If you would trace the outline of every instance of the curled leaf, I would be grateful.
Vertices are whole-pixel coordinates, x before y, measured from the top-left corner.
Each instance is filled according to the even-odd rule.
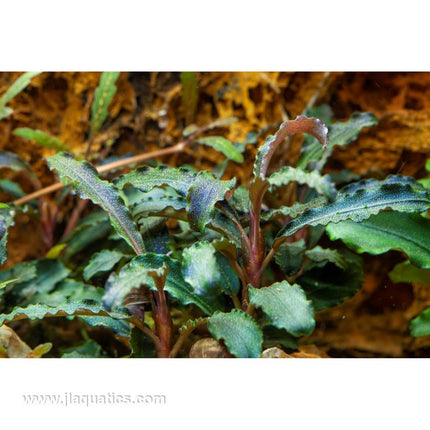
[[[294,120],[289,120],[282,123],[276,134],[267,138],[265,144],[260,147],[258,151],[254,168],[254,173],[255,177],[265,178],[268,167],[272,157],[277,148],[285,138],[296,133],[305,133],[314,136],[321,144],[324,149],[327,146],[328,140],[327,136],[328,130],[324,123],[317,118],[308,118],[304,116],[299,116]]]

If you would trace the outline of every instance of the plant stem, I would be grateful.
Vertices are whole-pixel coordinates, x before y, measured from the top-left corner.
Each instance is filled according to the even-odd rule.
[[[233,294],[232,297],[233,303],[235,307],[235,308],[240,309],[242,309],[242,307],[239,299],[237,295],[235,294]]]
[[[80,199],[78,202],[72,213],[71,217],[70,217],[66,227],[62,236],[62,239],[66,238],[74,229],[79,221],[82,212],[87,206],[89,202],[88,198],[84,200]]]
[[[167,275],[167,270],[162,277],[155,274],[149,274],[153,279],[158,291],[154,291],[151,302],[156,329],[156,331],[160,341],[158,345],[156,345],[157,357],[162,358],[166,358],[170,357],[171,345],[171,340],[173,328],[173,324],[170,313],[164,289],[165,280]]]
[[[260,269],[261,275],[262,275],[267,266],[273,257],[276,251],[276,249],[275,248],[271,248],[271,249],[267,255],[266,256],[262,264]]]
[[[192,321],[192,323],[188,322],[184,327],[181,327],[180,332],[179,338],[177,340],[170,353],[170,358],[174,358],[179,353],[180,349],[185,341],[195,328],[199,326],[207,323],[208,319],[209,318],[203,318],[196,321]]]
[[[160,340],[156,334],[148,327],[144,324],[137,317],[133,317],[128,319],[128,321],[137,327],[151,339],[152,339],[156,348],[160,344]]]

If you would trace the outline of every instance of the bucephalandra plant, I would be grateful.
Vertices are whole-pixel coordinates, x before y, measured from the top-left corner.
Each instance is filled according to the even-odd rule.
[[[361,259],[358,255],[342,247],[324,248],[317,244],[325,232],[333,240],[340,239],[356,252],[382,253],[392,249],[401,250],[407,254],[412,264],[419,268],[430,269],[430,221],[419,214],[430,209],[430,191],[412,178],[394,175],[383,180],[367,179],[349,183],[339,189],[328,174],[322,174],[322,170],[335,145],[346,145],[355,140],[362,129],[377,124],[372,113],[354,114],[347,122],[325,125],[319,118],[303,116],[284,122],[274,136],[269,136],[258,150],[249,187],[237,186],[235,178],[220,180],[210,172],[161,165],[140,167],[116,178],[111,182],[100,179],[96,169],[88,161],[76,161],[72,155],[61,152],[48,159],[49,167],[57,173],[63,183],[72,185],[79,198],[90,200],[101,208],[79,224],[67,242],[63,259],[45,259],[20,264],[0,273],[0,297],[17,304],[0,315],[0,324],[24,318],[37,319],[58,316],[77,316],[90,325],[103,325],[130,342],[133,357],[152,356],[152,348],[158,357],[187,356],[190,346],[188,341],[204,330],[226,347],[231,355],[238,357],[260,357],[263,348],[279,345],[294,349],[300,337],[311,334],[315,326],[315,311],[335,305],[354,295],[360,288],[363,278]],[[298,164],[270,173],[270,163],[280,144],[296,132],[306,134]],[[0,252],[5,252],[6,233],[10,222],[9,208],[0,208]],[[81,271],[71,263],[82,252],[88,260]],[[49,281],[42,285],[37,282],[42,273]]]

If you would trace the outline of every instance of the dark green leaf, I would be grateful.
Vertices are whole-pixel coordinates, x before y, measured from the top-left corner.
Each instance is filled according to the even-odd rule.
[[[26,263],[21,263],[2,273],[1,276],[9,277],[11,275],[18,280],[14,283],[12,287],[8,292],[7,301],[8,305],[26,305],[32,303],[45,303],[45,298],[50,296],[55,287],[69,275],[69,270],[64,266],[60,260],[45,259],[41,259]]]
[[[263,339],[262,331],[251,316],[240,310],[234,309],[231,313],[225,313],[217,312],[208,320],[208,328],[213,337],[218,340],[224,339],[225,344],[230,353],[240,358],[257,358],[261,355]]]
[[[88,339],[82,344],[76,347],[68,348],[64,350],[63,349],[62,358],[99,358],[103,357],[101,346],[98,343],[91,339]]]
[[[126,319],[130,318],[130,315],[118,312],[107,312],[103,305],[93,300],[84,300],[80,301],[72,301],[60,304],[59,306],[54,307],[41,304],[32,304],[25,308],[17,307],[9,314],[0,314],[0,325],[23,319],[42,319],[48,317],[76,316],[80,315],[93,316],[109,316],[118,319]]]
[[[305,254],[306,246],[304,239],[299,240],[299,241],[291,243],[283,243],[275,253],[274,257],[276,262],[287,276],[291,276],[297,273],[302,265],[304,254]]]
[[[316,246],[315,248],[306,251],[305,254],[312,263],[312,267],[320,266],[321,267],[328,263],[332,263],[341,269],[346,270],[348,264],[343,255],[339,251],[330,249],[324,249],[320,246]]]
[[[305,268],[306,270],[303,275],[298,278],[297,281],[306,293],[307,297],[311,300],[316,311],[326,308],[334,306],[340,303],[356,294],[362,285],[364,279],[362,263],[359,257],[345,250],[340,250],[339,252],[347,265],[344,271],[336,264],[328,261],[325,265],[321,266],[321,263],[312,262]]]
[[[338,224],[333,224],[327,227],[327,232],[332,240],[340,239],[348,245],[352,249],[360,253],[365,252],[375,255],[381,254],[391,250],[402,250],[408,255],[412,263],[418,267],[430,269],[430,220],[416,214],[408,214],[391,211],[385,211],[366,220],[358,224],[346,221]]]
[[[211,221],[214,216],[215,210],[215,204],[219,201],[224,200],[227,192],[233,189],[236,181],[235,179],[228,181],[221,181],[215,178],[210,172],[203,171],[198,174],[190,188],[187,197],[187,210],[191,227],[201,232],[203,232],[207,224]]]
[[[10,180],[6,179],[0,179],[0,190],[10,195],[12,198],[17,199],[22,197],[25,196],[25,192],[24,192],[19,184]]]
[[[227,158],[242,164],[244,160],[243,155],[239,151],[230,141],[221,136],[211,136],[207,137],[204,137],[197,140],[197,143],[212,147],[216,150],[224,154]]]
[[[108,271],[112,270],[115,265],[126,255],[116,250],[111,250],[105,249],[93,255],[87,266],[85,268],[83,274],[85,281],[87,281],[94,276]]]
[[[8,229],[14,225],[14,219],[15,211],[6,207],[0,207],[0,266],[6,261],[7,257],[7,249],[6,244],[7,246]]]
[[[37,178],[33,171],[29,164],[23,160],[16,154],[4,151],[0,151],[0,168],[8,168],[14,171],[25,171],[33,178]]]
[[[144,241],[145,247],[148,252],[153,252],[159,254],[165,254],[169,252],[169,247],[168,245],[170,241],[169,231],[166,222],[165,218],[150,217],[148,218],[140,218],[138,224],[139,230]]]
[[[22,262],[17,264],[6,270],[0,271],[0,282],[6,281],[10,279],[15,279],[17,283],[24,282],[37,277],[36,260],[31,262]]]
[[[268,221],[277,218],[284,218],[288,216],[291,218],[295,218],[304,212],[308,209],[312,209],[322,207],[327,203],[327,198],[320,196],[316,197],[305,203],[295,202],[291,207],[283,206],[279,207],[279,208],[262,211],[261,216],[261,220]]]
[[[240,287],[240,282],[237,274],[234,270],[232,266],[227,257],[217,251],[216,256],[217,264],[219,269],[221,284],[223,292],[229,295],[238,294]]]
[[[275,327],[270,325],[266,325],[263,329],[263,337],[264,335],[263,347],[264,349],[280,345],[286,348],[297,350],[297,342],[296,338],[287,332],[283,329],[279,329]]]
[[[118,275],[112,274],[107,283],[106,288],[106,293],[103,299],[106,307],[112,309],[122,306],[123,301],[126,295],[130,292],[132,288],[136,288],[143,284],[155,291],[157,291],[156,287],[152,278],[147,272],[160,269],[165,265],[169,268],[165,283],[164,290],[184,305],[193,303],[209,315],[215,311],[203,298],[194,293],[193,289],[183,278],[181,271],[180,263],[164,255],[148,253],[136,257],[123,267]]]
[[[145,249],[143,241],[120,195],[113,185],[106,181],[101,180],[98,176],[96,169],[89,163],[85,161],[81,162],[76,162],[70,154],[60,153],[48,159],[48,164],[51,169],[56,169],[63,183],[67,184],[72,182],[79,196],[84,199],[91,199],[92,202],[99,205],[106,211],[113,226],[119,235],[125,239],[138,255],[145,251]]]
[[[306,226],[326,225],[330,223],[337,223],[344,220],[360,222],[385,209],[390,208],[397,211],[408,212],[422,212],[430,207],[430,192],[412,179],[399,176],[391,176],[382,182],[372,179],[346,186],[340,190],[336,202],[317,208],[307,210],[300,216],[287,224],[277,235],[277,240],[290,236]],[[330,227],[333,232],[336,227]]]
[[[293,181],[297,182],[300,184],[305,184],[314,189],[320,194],[326,196],[329,200],[333,200],[336,195],[336,190],[328,175],[323,176],[316,172],[306,172],[299,168],[295,168],[288,166],[284,166],[279,171],[272,174],[268,179],[271,186],[270,191],[277,187],[288,184]]]
[[[133,328],[131,332],[130,344],[132,351],[130,358],[156,358],[156,352],[153,341],[139,329]]]
[[[119,176],[114,182],[118,188],[122,188],[126,185],[129,184],[139,189],[140,191],[145,192],[151,191],[155,187],[170,186],[180,195],[185,197],[196,176],[194,173],[187,169],[181,168],[177,169],[166,166],[159,166],[154,168],[146,166],[134,170],[127,174]]]
[[[110,316],[80,316],[78,317],[88,325],[92,327],[105,327],[117,335],[121,337],[130,338],[131,334],[131,326],[129,322],[125,320],[111,318]]]
[[[256,289],[249,285],[249,292],[250,302],[257,307],[261,307],[266,316],[268,317],[271,324],[278,328],[284,329],[294,336],[310,335],[315,327],[314,311],[311,302],[307,299],[305,294],[301,287],[297,284],[291,285],[286,281],[275,283],[268,287]]]
[[[84,218],[66,239],[67,245],[64,255],[65,258],[68,259],[92,245],[97,241],[107,236],[111,231],[111,225],[107,214],[101,210],[96,210],[94,213]]]

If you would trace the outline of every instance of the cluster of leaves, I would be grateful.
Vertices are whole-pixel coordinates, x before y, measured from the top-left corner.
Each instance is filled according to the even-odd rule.
[[[430,208],[430,189],[412,178],[394,175],[383,180],[369,179],[351,183],[347,173],[336,179],[321,172],[335,146],[345,146],[355,140],[363,128],[376,125],[376,118],[370,113],[355,114],[346,122],[332,123],[330,109],[323,107],[291,121],[284,122],[274,136],[269,136],[258,151],[250,187],[236,186],[236,179],[222,180],[211,172],[157,165],[140,167],[109,182],[100,178],[96,168],[85,160],[79,161],[69,153],[61,152],[48,159],[48,165],[81,199],[90,200],[100,208],[82,220],[67,238],[40,260],[21,263],[0,273],[0,325],[21,319],[38,319],[63,316],[82,318],[87,324],[105,326],[130,343],[133,357],[173,357],[179,352],[185,339],[196,326],[206,325],[212,337],[224,343],[230,354],[237,357],[260,357],[263,348],[280,344],[294,349],[298,338],[311,334],[315,326],[315,311],[336,305],[358,292],[363,280],[362,260],[356,253],[380,254],[392,250],[402,250],[410,260],[392,272],[405,276],[412,271],[421,275],[430,267],[430,222],[423,214]],[[269,174],[270,161],[280,143],[295,133],[307,133],[297,165]],[[214,147],[234,161],[241,162],[244,146],[234,145],[218,135],[195,140]],[[7,228],[13,223],[13,207],[0,207],[0,262],[6,259]],[[340,239],[353,251],[337,246],[323,248],[319,243],[325,233],[333,241]],[[184,132],[184,136],[195,136],[202,130],[191,124]],[[420,316],[419,326],[422,334],[423,321],[429,327],[430,315],[429,311]],[[77,355],[86,356],[86,348]]]

